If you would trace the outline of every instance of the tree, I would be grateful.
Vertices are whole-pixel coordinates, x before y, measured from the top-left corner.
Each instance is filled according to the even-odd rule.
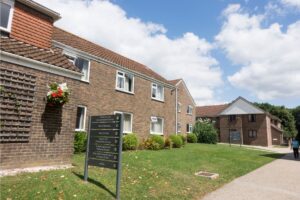
[[[193,133],[197,135],[198,142],[201,143],[216,144],[217,142],[217,131],[212,123],[206,120],[204,121],[197,121],[194,127],[193,132]]]
[[[255,103],[255,105],[269,113],[279,118],[282,122],[283,132],[284,136],[289,138],[294,137],[296,136],[297,132],[295,125],[295,119],[291,111],[283,106],[278,106],[272,105],[268,103]]]
[[[297,139],[300,140],[300,106],[295,107],[297,108],[291,109],[293,115],[295,119],[296,128],[298,132]]]

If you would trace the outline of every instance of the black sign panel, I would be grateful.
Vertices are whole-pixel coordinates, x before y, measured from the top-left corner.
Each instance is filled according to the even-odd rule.
[[[90,137],[90,145],[97,145],[95,146],[104,145],[113,145],[117,147],[119,143],[119,138],[103,137]]]
[[[118,156],[117,154],[107,153],[99,152],[95,151],[91,153],[90,154],[90,158],[93,159],[105,160],[105,161],[109,160],[107,161],[116,161],[118,160]]]
[[[109,130],[120,129],[120,124],[119,122],[115,123],[117,122],[100,123],[93,123],[92,121],[91,126],[91,130],[96,129],[105,130]]]
[[[115,137],[119,137],[120,131],[118,130],[90,130],[90,133],[91,137],[98,136],[106,136]]]
[[[118,153],[119,147],[116,147],[114,144],[113,146],[109,145],[90,145],[90,149],[88,150],[91,152],[95,152],[93,151],[108,153],[106,152],[111,153]]]
[[[106,161],[94,159],[89,159],[88,161],[88,165],[96,166],[101,167],[113,169],[117,169],[118,167],[118,162]]]

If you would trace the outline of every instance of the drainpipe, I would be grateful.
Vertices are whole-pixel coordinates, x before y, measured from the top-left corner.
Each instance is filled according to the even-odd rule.
[[[178,132],[178,124],[177,126],[178,122],[178,90],[177,86],[175,90],[175,94],[176,102],[175,100],[176,103],[175,108],[176,106],[175,112],[176,110],[175,117],[176,115],[175,119],[176,118],[175,122],[176,120],[175,128],[176,136]]]

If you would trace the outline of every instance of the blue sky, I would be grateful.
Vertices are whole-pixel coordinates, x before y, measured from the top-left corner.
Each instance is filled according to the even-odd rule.
[[[149,1],[133,0],[113,0],[109,1],[91,0],[87,3],[82,1],[56,0],[51,1],[37,0],[41,3],[61,13],[62,18],[56,25],[101,45],[149,66],[169,79],[183,77],[196,101],[200,105],[230,102],[240,95],[251,101],[265,102],[292,107],[300,105],[300,37],[300,0],[244,0],[240,1],[224,0],[153,0]],[[75,10],[79,11],[74,18]]]

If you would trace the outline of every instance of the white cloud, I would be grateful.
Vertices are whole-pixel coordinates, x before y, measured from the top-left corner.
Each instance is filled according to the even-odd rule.
[[[300,9],[300,0],[281,0],[281,3],[287,6],[296,7],[294,8]]]
[[[145,22],[138,18],[132,18],[128,17],[123,9],[109,1],[103,1],[95,0],[90,2],[89,6],[83,1],[57,0],[37,0],[42,4],[60,13],[63,17],[56,24],[56,25],[85,38],[147,65],[168,79],[183,78],[187,84],[193,96],[198,103],[209,102],[213,102],[214,98],[214,90],[222,84],[222,74],[217,61],[209,54],[214,46],[204,39],[192,33],[184,33],[181,37],[174,39],[169,38],[166,34],[166,29],[163,25],[151,22]]]
[[[235,64],[242,66],[239,71],[228,77],[228,79],[233,86],[250,91],[262,100],[268,100],[277,98],[294,97],[300,97],[300,20],[288,26],[286,31],[283,31],[280,24],[274,23],[267,27],[262,27],[265,15],[252,15],[238,10],[228,14],[222,28],[221,32],[215,37],[218,44],[225,52],[228,58]]]

